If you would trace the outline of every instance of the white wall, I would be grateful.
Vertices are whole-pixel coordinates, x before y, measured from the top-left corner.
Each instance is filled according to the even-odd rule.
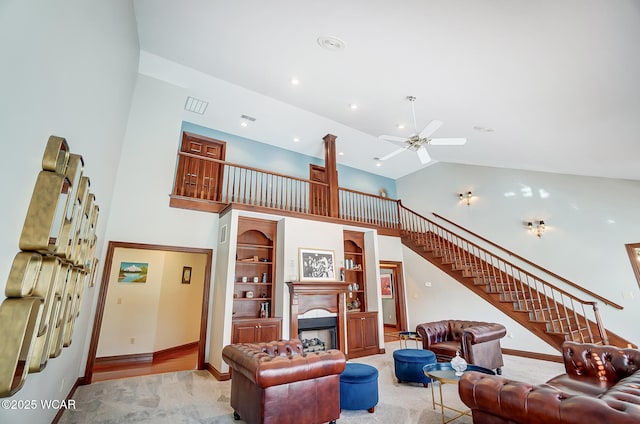
[[[52,134],[67,138],[72,152],[82,154],[85,161],[85,174],[91,178],[91,190],[96,196],[100,209],[97,231],[99,244],[97,256],[103,251],[105,225],[109,209],[136,74],[138,53],[137,34],[131,0],[117,0],[106,2],[94,0],[54,0],[45,2],[28,0],[3,0],[0,6],[0,48],[3,60],[0,72],[0,135],[4,148],[0,193],[6,204],[0,212],[0,288],[4,288],[13,258],[18,250],[18,241],[47,139]],[[84,289],[84,296],[72,343],[59,357],[51,360],[42,372],[29,375],[25,385],[12,399],[64,399],[78,377],[84,374],[85,335],[90,333],[92,321],[92,301],[98,286]],[[23,423],[49,423],[58,411],[52,410],[21,411],[0,409],[0,422]]]
[[[435,212],[484,237],[588,289],[624,306],[624,310],[620,311],[600,303],[600,309],[606,328],[636,343],[640,342],[635,324],[640,318],[640,292],[623,244],[640,241],[640,223],[637,218],[640,195],[640,182],[635,181],[585,177],[505,169],[438,163],[398,180],[398,192],[405,205],[430,219]],[[471,296],[452,296],[452,290],[459,292],[457,283],[450,279],[442,283],[447,287],[447,291],[423,285],[427,278],[437,279],[437,273],[425,273],[425,267],[405,253],[407,282],[413,282],[408,298],[412,326],[421,321],[446,318],[439,312],[441,305],[456,303],[447,315],[456,319],[472,310],[483,316],[493,316],[492,308],[477,301]],[[535,351],[541,349],[534,336],[514,334],[513,338],[502,339],[505,347]],[[543,218],[548,229],[541,239],[526,231],[525,221]],[[457,193],[470,191],[474,194],[471,206],[458,202]]]

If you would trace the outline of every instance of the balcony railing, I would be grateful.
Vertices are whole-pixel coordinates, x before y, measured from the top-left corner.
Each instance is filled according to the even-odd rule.
[[[176,178],[173,195],[201,201],[215,202],[224,204],[233,203],[297,214],[329,217],[329,186],[325,183],[299,178],[261,169],[195,155],[179,151],[180,169],[189,170]],[[399,225],[397,200],[383,197],[345,188],[338,188],[339,214],[335,218],[372,226],[397,230]]]

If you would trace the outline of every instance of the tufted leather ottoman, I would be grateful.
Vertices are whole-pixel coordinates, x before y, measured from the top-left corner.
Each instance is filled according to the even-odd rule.
[[[347,363],[345,369],[340,375],[340,405],[341,409],[350,410],[359,410],[366,409],[368,412],[373,413],[378,402],[378,370],[374,367],[369,365],[357,363]]]
[[[393,352],[395,372],[396,377],[399,383],[406,382],[411,382],[422,383],[424,387],[428,387],[428,383],[432,380],[424,374],[423,369],[424,365],[436,363],[436,356],[431,350],[417,349],[398,349]]]

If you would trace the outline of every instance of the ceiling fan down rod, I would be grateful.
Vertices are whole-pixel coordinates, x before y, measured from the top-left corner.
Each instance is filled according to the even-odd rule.
[[[416,97],[414,96],[407,96],[407,100],[411,101],[413,119],[414,123],[414,128],[416,135],[418,134],[417,123],[414,104]]]

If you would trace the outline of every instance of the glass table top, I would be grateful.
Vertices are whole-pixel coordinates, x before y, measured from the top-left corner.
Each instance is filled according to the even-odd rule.
[[[443,363],[428,364],[423,367],[423,371],[426,376],[442,383],[457,383],[461,376],[455,375],[455,371],[449,362],[441,362]],[[489,369],[475,365],[467,364],[467,369],[463,372],[471,371],[475,371],[493,375],[496,373],[490,369]]]

